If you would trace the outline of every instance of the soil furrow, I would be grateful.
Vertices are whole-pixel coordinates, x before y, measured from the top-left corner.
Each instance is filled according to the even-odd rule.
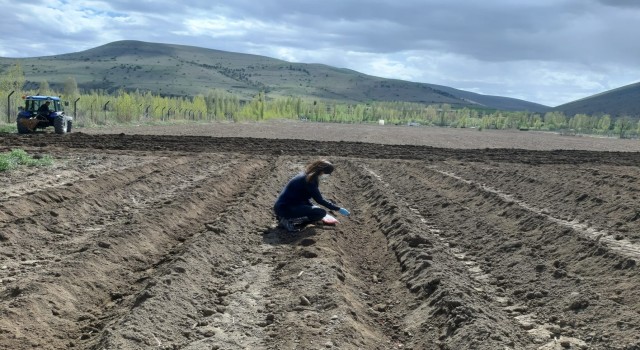
[[[242,308],[256,309],[256,305],[235,305],[234,296],[238,294],[254,293],[257,302],[261,295],[258,286],[268,283],[268,273],[260,259],[250,256],[252,251],[256,251],[264,225],[255,217],[245,221],[241,214],[246,212],[248,199],[254,196],[261,177],[270,166],[260,161],[255,161],[241,172],[243,181],[236,184],[233,193],[225,195],[228,199],[223,203],[217,203],[215,207],[200,207],[199,211],[209,212],[204,227],[194,226],[194,234],[182,242],[148,270],[140,289],[131,298],[122,301],[112,313],[109,327],[93,342],[91,348],[134,348],[152,346],[162,346],[166,348],[208,348],[216,344],[221,347],[239,349],[254,346],[264,338],[255,333],[247,337],[242,329],[249,321],[247,315],[241,313]],[[137,326],[151,322],[156,325],[154,332],[139,332]],[[241,232],[234,229],[243,226]]]
[[[617,238],[611,233],[593,228],[590,223],[580,223],[575,219],[570,221],[554,217],[548,213],[548,209],[537,208],[522,200],[517,199],[511,195],[497,190],[491,187],[465,179],[453,173],[443,171],[433,168],[436,171],[444,175],[478,188],[480,191],[496,195],[502,200],[507,203],[513,203],[534,214],[545,217],[547,220],[551,221],[580,233],[586,238],[598,241],[604,243],[613,250],[623,255],[635,260],[640,259],[640,245],[631,243],[627,240]]]
[[[7,177],[0,191],[0,219],[5,219],[7,212],[10,208],[3,204],[9,200],[16,200],[23,196],[33,195],[38,192],[52,190],[65,187],[72,183],[84,180],[94,179],[106,173],[121,172],[129,168],[138,168],[155,161],[159,158],[135,152],[128,155],[118,154],[114,155],[79,152],[70,156],[68,152],[60,153],[46,153],[55,159],[53,165],[44,167],[30,167],[17,176],[12,171],[2,175]],[[35,156],[40,154],[41,150],[27,151]]]
[[[618,240],[627,239],[640,242],[640,210],[637,205],[640,187],[636,179],[637,168],[633,167],[600,167],[575,165],[565,166],[508,167],[503,164],[457,163],[448,163],[438,167],[480,184],[486,183],[489,178],[493,182],[486,184],[500,191],[513,194],[519,199],[539,208],[553,212],[554,216],[567,221],[587,222],[603,231],[609,231],[612,239]]]
[[[278,263],[273,278],[279,291],[279,297],[272,301],[272,308],[278,316],[276,335],[269,343],[269,349],[296,348],[303,349],[320,347],[346,349],[387,349],[402,346],[403,341],[398,335],[403,334],[403,330],[398,329],[398,315],[404,314],[408,301],[399,296],[409,294],[396,278],[399,268],[393,255],[386,248],[384,234],[374,226],[375,220],[365,211],[358,211],[350,218],[340,217],[341,223],[333,229],[310,227],[294,235],[274,231],[266,237],[271,244],[277,244],[280,249],[275,251]],[[367,201],[363,195],[352,187],[360,187],[362,180],[352,173],[356,170],[351,163],[337,160],[334,163],[338,169],[330,181],[322,185],[324,195],[337,203],[358,208]]]
[[[398,166],[391,174],[382,174],[379,169],[373,170],[374,164],[363,164],[361,175],[375,180],[372,184],[369,193],[372,208],[387,238],[389,247],[393,250],[402,268],[402,279],[407,289],[420,300],[415,310],[407,314],[404,321],[413,337],[410,344],[416,348],[434,348],[451,349],[463,347],[478,349],[494,349],[501,348],[524,349],[534,348],[531,338],[519,325],[503,307],[500,302],[500,293],[492,294],[494,290],[482,283],[482,276],[444,239],[438,225],[425,217],[404,195],[397,183],[399,179],[407,179]],[[419,191],[419,187],[412,190]]]
[[[231,160],[220,167],[217,156],[210,160],[200,159],[210,170],[227,168],[219,172],[213,171],[209,178],[199,176],[187,188],[181,180],[173,184],[180,187],[177,191],[159,191],[165,194],[173,193],[170,201],[165,200],[161,203],[151,202],[134,213],[115,206],[104,209],[104,231],[88,231],[89,236],[82,239],[86,243],[76,253],[61,259],[52,260],[45,256],[42,261],[28,262],[27,268],[9,269],[9,279],[3,278],[9,290],[16,290],[4,299],[3,304],[11,311],[3,321],[0,328],[7,330],[19,338],[24,338],[26,334],[17,320],[27,315],[31,318],[53,313],[55,317],[33,330],[38,335],[31,339],[45,339],[50,335],[56,335],[74,344],[79,340],[85,340],[104,326],[103,314],[121,300],[132,296],[136,289],[135,282],[142,283],[152,264],[181,240],[186,239],[202,226],[208,219],[205,209],[222,211],[227,197],[243,183],[230,174],[241,176],[253,167],[242,160]],[[77,224],[92,227],[93,211],[88,208],[85,216],[80,211]],[[173,166],[166,171],[156,171],[157,176],[171,179]],[[38,237],[37,231],[35,236],[30,236],[34,243],[29,243],[24,237],[19,245],[34,244]],[[135,192],[135,179],[128,187],[118,190],[125,194],[129,187]],[[193,190],[200,191],[200,187],[208,190],[206,195],[193,194]],[[179,177],[199,174],[190,170]],[[24,347],[34,346],[28,341],[24,341]],[[38,347],[47,348],[45,344],[39,343]],[[143,172],[139,178],[145,178],[147,173]]]
[[[637,274],[629,274],[635,267],[635,261],[600,242],[585,238],[583,233],[549,216],[531,210],[473,183],[430,169],[427,165],[411,164],[405,168],[413,182],[405,182],[395,188],[409,198],[425,216],[441,225],[446,239],[479,264],[479,271],[489,272],[488,283],[497,286],[512,303],[524,306],[510,309],[522,322],[522,326],[541,341],[546,337],[565,337],[600,346],[634,344],[633,329],[625,328],[607,332],[602,331],[622,322],[638,322],[637,292],[628,284],[629,280],[638,280]],[[605,283],[597,277],[603,275],[609,276]],[[389,176],[398,174],[384,172]]]
[[[188,162],[188,158],[176,159],[156,159],[150,164],[145,162],[141,165],[135,165],[128,168],[111,170],[99,175],[94,174],[82,180],[75,179],[64,183],[55,188],[45,188],[41,190],[34,189],[29,194],[3,200],[3,215],[0,219],[0,223],[10,220],[21,220],[38,215],[49,214],[53,210],[70,205],[79,206],[82,202],[94,200],[110,194],[114,191],[120,191],[124,188],[128,189],[131,183],[139,182],[147,176],[164,171],[172,167],[176,167]],[[122,197],[127,197],[123,193]]]

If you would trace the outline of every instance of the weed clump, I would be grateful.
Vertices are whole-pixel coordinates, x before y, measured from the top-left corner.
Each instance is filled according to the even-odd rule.
[[[21,166],[47,166],[53,164],[53,160],[51,156],[47,155],[42,156],[40,155],[31,156],[25,151],[20,149],[16,149],[9,152],[0,154],[0,171],[7,171],[14,168]]]

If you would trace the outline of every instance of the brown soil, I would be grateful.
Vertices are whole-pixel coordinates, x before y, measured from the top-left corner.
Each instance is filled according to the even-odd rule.
[[[0,349],[535,349],[640,349],[640,221],[637,141],[568,137],[538,133],[493,133],[420,128],[293,123],[257,124],[221,124],[112,130],[81,130],[68,134],[0,135],[0,153],[18,147],[32,154],[51,154],[56,160],[53,167],[21,169],[2,174],[3,186],[0,190]],[[271,206],[281,188],[306,162],[325,156],[336,164],[336,171],[322,189],[326,197],[352,210],[334,229],[311,227],[293,235],[274,227]]]

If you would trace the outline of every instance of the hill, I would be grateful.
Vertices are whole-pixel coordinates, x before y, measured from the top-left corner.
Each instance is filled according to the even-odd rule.
[[[640,115],[640,82],[639,82],[608,91],[575,101],[555,107],[554,110],[561,111],[567,115],[572,116],[579,113],[589,115],[608,114],[615,118],[620,117],[629,116],[637,119]]]
[[[263,89],[270,97],[287,96],[299,96],[305,98],[340,101],[349,103],[377,101],[401,101],[431,104],[448,104],[459,107],[472,107],[505,110],[523,110],[541,112],[549,110],[547,106],[511,98],[483,95],[444,86],[375,77],[347,69],[343,69],[320,64],[293,63],[268,57],[187,46],[126,40],[115,42],[80,52],[51,56],[27,58],[0,58],[0,69],[5,69],[17,61],[22,65],[27,81],[27,88],[36,89],[44,79],[53,87],[60,87],[68,77],[74,77],[80,89],[114,91],[119,89],[147,91],[165,95],[192,96],[205,93],[211,89],[221,89],[248,99]]]

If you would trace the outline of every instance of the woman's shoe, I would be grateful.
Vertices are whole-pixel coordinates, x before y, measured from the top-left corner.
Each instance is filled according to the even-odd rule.
[[[279,226],[289,232],[297,232],[298,230],[294,225],[292,221],[284,218],[281,218],[279,222]]]

